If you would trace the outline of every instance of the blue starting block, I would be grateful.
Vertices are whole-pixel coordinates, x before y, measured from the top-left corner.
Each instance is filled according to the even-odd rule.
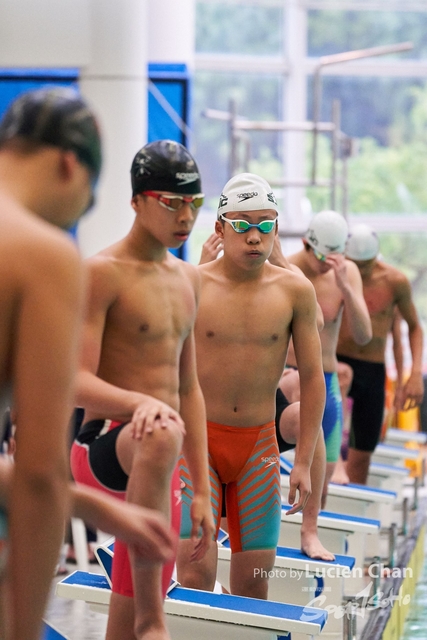
[[[378,535],[380,530],[380,522],[376,520],[349,515],[338,514],[320,510],[317,521],[319,539],[326,548],[334,553],[343,554],[347,553],[355,558],[355,567],[359,569],[359,573],[363,569],[366,555],[366,535]],[[300,546],[300,530],[302,522],[302,512],[287,516],[286,511],[290,509],[290,505],[282,505],[281,523],[279,541],[279,546],[289,545],[296,547]],[[363,586],[362,573],[359,577],[352,573],[346,581],[346,589],[353,593],[360,591]]]
[[[68,640],[66,636],[63,635],[53,627],[52,628],[51,624],[44,621],[43,624],[43,628],[42,633],[41,640]]]
[[[284,547],[278,547],[273,568],[269,574],[268,600],[310,606],[311,601],[317,600],[314,606],[336,611],[340,608],[343,599],[344,589],[344,578],[350,576],[356,560],[352,557],[343,555],[337,555],[334,561],[326,561],[310,558],[299,549]],[[228,539],[218,546],[218,563],[217,580],[229,591],[229,573],[231,557],[231,552]],[[322,638],[336,638],[342,634],[342,619],[338,616],[329,616],[328,620],[322,633]]]
[[[243,637],[247,640],[277,640],[277,637],[287,637],[294,632],[303,636],[312,637],[321,634],[327,620],[327,612],[319,608],[298,606],[237,596],[200,591],[174,586],[168,594],[164,604],[169,629],[174,640],[186,640],[190,637],[202,637],[207,640],[239,640]],[[61,597],[83,600],[91,605],[95,605],[95,610],[107,612],[111,593],[110,586],[106,576],[77,571],[57,583],[56,594]]]
[[[350,483],[345,485],[330,483],[328,487],[327,504],[327,510],[333,513],[347,514],[379,520],[382,528],[390,527],[391,523],[396,520],[396,515],[392,510],[399,504],[397,492],[378,487]],[[281,469],[281,478],[282,496],[286,498],[289,485],[289,475],[293,467],[293,463],[288,459],[281,457],[280,463]]]

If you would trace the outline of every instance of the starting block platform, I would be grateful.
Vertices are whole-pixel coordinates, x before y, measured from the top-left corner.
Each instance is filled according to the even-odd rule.
[[[419,445],[423,445],[427,443],[427,433],[419,431],[411,431],[406,429],[388,428],[385,435],[385,444],[400,445],[408,443],[415,443]]]
[[[317,522],[319,539],[327,549],[335,554],[348,554],[355,558],[355,567],[360,569],[364,567],[366,553],[366,538],[368,534],[378,535],[380,530],[380,522],[377,520],[355,516],[332,513],[327,511],[319,511]],[[302,512],[286,516],[286,511],[290,509],[290,505],[282,505],[281,524],[279,538],[279,546],[300,547],[300,530],[302,522]],[[362,581],[352,575],[346,582],[346,589],[352,593],[359,590],[363,585]]]
[[[375,462],[370,463],[368,475],[368,485],[377,488],[385,489],[393,491],[397,494],[397,499],[400,503],[403,499],[403,490],[405,481],[410,478],[410,471],[407,467],[398,465]]]
[[[202,637],[207,640],[239,640],[243,637],[247,640],[277,640],[277,637],[288,637],[290,633],[297,633],[310,638],[321,633],[329,616],[326,611],[313,607],[306,607],[237,596],[200,591],[174,586],[168,593],[164,605],[169,629],[174,640],[186,640],[190,637]],[[56,593],[59,597],[86,601],[90,605],[95,605],[95,610],[107,612],[111,594],[111,590],[106,576],[80,571],[76,571],[57,584]]]
[[[344,578],[349,576],[355,564],[355,559],[347,555],[337,555],[334,561],[327,561],[310,558],[298,548],[278,547],[273,568],[269,577],[269,600],[290,604],[309,606],[312,599],[322,597],[322,603],[326,606],[332,606],[337,610],[341,605],[344,589]],[[231,555],[228,533],[220,528],[218,543],[218,557],[217,580],[226,590],[230,590],[229,578]],[[95,553],[106,575],[107,581],[111,587],[110,581],[112,560],[114,553],[114,538],[111,538],[95,549]],[[342,620],[338,617],[330,617],[322,633],[322,637],[332,639],[342,632]]]
[[[413,449],[402,446],[400,446],[389,444],[378,444],[372,455],[372,461],[387,464],[404,465],[407,460],[417,460],[419,456],[419,452],[418,449]]]
[[[335,611],[341,607],[344,591],[344,578],[350,576],[356,560],[352,556],[336,555],[335,561],[327,561],[310,558],[299,549],[284,547],[278,547],[273,568],[269,573],[269,579],[268,594],[269,600],[306,606],[310,606],[312,601],[320,601],[315,606],[327,607]],[[223,544],[218,544],[218,558],[217,581],[228,590],[230,589],[229,580],[231,556],[228,539],[225,539]],[[341,638],[342,628],[342,618],[330,615],[322,633],[322,638]]]
[[[396,505],[398,497],[397,492],[370,486],[350,483],[345,485],[330,483],[328,487],[327,504],[327,510],[334,513],[340,513],[376,519],[380,520],[382,527],[390,526],[392,519],[392,514],[393,506]],[[289,475],[292,468],[292,463],[288,460],[282,458],[280,462],[281,468],[281,480],[282,496],[286,496],[287,489],[289,489]]]

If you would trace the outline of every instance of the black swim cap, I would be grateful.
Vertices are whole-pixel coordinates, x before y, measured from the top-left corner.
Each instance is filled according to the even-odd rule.
[[[102,159],[100,135],[97,121],[88,106],[75,90],[68,88],[45,88],[22,93],[9,107],[0,123],[0,146],[7,141],[18,137],[24,139],[73,151],[81,163],[88,167],[95,181],[98,177],[101,169]]]
[[[132,196],[134,196],[145,191],[166,191],[181,194],[198,194],[202,192],[201,181],[198,167],[194,159],[187,149],[179,143],[171,140],[159,140],[145,145],[136,155],[132,163],[131,170]]]

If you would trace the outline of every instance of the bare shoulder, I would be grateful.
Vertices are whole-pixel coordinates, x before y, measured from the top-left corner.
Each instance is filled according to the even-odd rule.
[[[194,265],[189,263],[182,260],[176,259],[177,262],[183,271],[184,274],[193,281],[198,281],[199,277],[198,268]]]
[[[116,260],[114,256],[107,251],[103,251],[85,260],[85,265],[88,273],[91,295],[97,295],[110,296],[115,293],[120,289],[123,278],[123,271],[120,267],[120,261]]]
[[[170,256],[174,261],[175,265],[190,282],[195,292],[198,298],[200,287],[200,275],[197,267],[192,264],[175,257],[176,256]]]
[[[206,275],[210,273],[214,273],[218,268],[218,264],[219,266],[221,262],[221,259],[217,259],[217,260],[197,265],[196,270],[199,276],[203,278]]]
[[[284,269],[279,267],[273,267],[273,275],[283,292],[283,300],[288,300],[292,307],[294,314],[310,315],[316,312],[316,296],[314,287],[310,280],[299,270]]]
[[[411,284],[407,276],[401,271],[393,266],[382,263],[385,268],[385,279],[389,286],[393,291],[395,302],[403,298],[409,299],[412,295],[411,290]]]
[[[361,278],[360,273],[358,268],[356,264],[351,260],[346,258],[345,261],[346,268],[347,272],[347,274],[352,275],[350,276]]]
[[[82,264],[76,247],[66,233],[56,228],[16,205],[4,215],[0,211],[0,219],[2,226],[2,231],[0,243],[0,263],[6,266],[9,277],[15,275],[20,282],[32,286],[52,286],[56,282],[63,282],[64,287],[72,285],[73,280],[80,282],[83,272]]]
[[[382,275],[384,275],[391,284],[395,284],[400,285],[398,284],[408,283],[409,281],[405,274],[401,271],[395,267],[382,261],[378,261],[377,264],[378,268],[381,269]]]
[[[284,269],[280,267],[271,266],[274,270],[275,275],[280,279],[281,285],[291,291],[295,292],[296,295],[302,294],[303,295],[309,295],[309,291],[314,293],[314,288],[311,282],[304,274],[300,268],[292,264],[290,269]]]

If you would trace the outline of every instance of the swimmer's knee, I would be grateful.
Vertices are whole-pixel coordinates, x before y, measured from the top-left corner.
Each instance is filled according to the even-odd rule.
[[[163,429],[159,427],[152,432],[145,434],[139,442],[140,444],[138,453],[144,463],[148,462],[152,466],[168,466],[175,463],[181,452],[183,442],[183,438],[182,434],[178,428],[174,429]]]
[[[300,414],[299,410],[300,404],[297,402],[290,405],[284,410],[280,419],[280,432],[283,439],[290,444],[295,444],[298,440],[300,428]]]

